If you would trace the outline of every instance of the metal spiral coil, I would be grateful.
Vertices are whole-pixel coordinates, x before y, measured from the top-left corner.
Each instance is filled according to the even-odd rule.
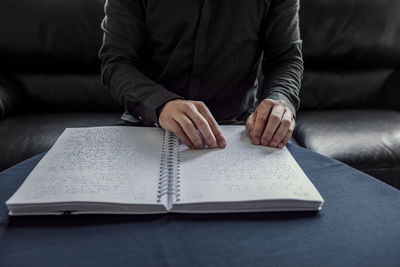
[[[180,163],[179,142],[178,138],[170,131],[165,131],[164,136],[162,147],[161,159],[158,189],[157,202],[161,202],[161,198],[165,195],[167,195],[167,199],[169,203],[180,202]]]

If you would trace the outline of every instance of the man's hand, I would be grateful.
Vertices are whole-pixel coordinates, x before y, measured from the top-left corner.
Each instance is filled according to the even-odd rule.
[[[216,148],[218,147],[223,148],[226,146],[226,142],[216,121],[209,110],[204,103],[199,101],[179,100],[173,100],[166,103],[161,109],[159,117],[159,123],[161,127],[174,133],[185,145],[191,149],[200,149],[204,148],[204,144],[207,144],[209,148]]]
[[[257,107],[255,111],[247,118],[246,124],[246,128],[252,140],[253,144],[281,148],[287,144],[293,132],[295,125],[295,121],[292,113],[284,101],[275,101],[271,99],[264,99]]]

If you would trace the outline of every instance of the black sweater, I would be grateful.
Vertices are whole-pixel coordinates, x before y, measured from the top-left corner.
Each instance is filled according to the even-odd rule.
[[[303,71],[303,65],[298,16],[299,0],[107,0],[105,6],[105,16],[101,24],[104,35],[99,54],[102,64],[101,78],[103,85],[109,89],[112,96],[118,100],[126,109],[128,113],[139,118],[146,125],[157,125],[158,119],[157,109],[170,100],[175,99],[199,100],[205,102],[216,119],[221,123],[245,120],[260,100],[267,98],[278,100],[285,100],[294,114],[299,106],[299,92]]]

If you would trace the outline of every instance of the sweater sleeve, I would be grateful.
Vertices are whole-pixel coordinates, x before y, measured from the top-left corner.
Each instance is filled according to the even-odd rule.
[[[298,10],[299,12],[299,0],[272,0],[269,9],[265,23],[265,30],[263,43],[264,47],[262,66],[262,72],[264,76],[264,80],[262,88],[262,99],[269,98],[276,100],[284,100],[295,116],[300,104],[299,93],[304,70],[302,54],[302,41],[300,38]]]
[[[157,110],[165,103],[173,99],[183,99],[182,97],[168,90],[145,75],[143,68],[143,56],[145,52],[146,43],[146,29],[144,8],[141,1],[137,0],[106,0],[104,8],[105,16],[101,23],[101,28],[103,32],[103,42],[98,54],[101,61],[101,82],[109,91],[113,98],[120,102],[124,107],[128,113],[140,119],[144,125],[151,126],[157,125],[158,121],[158,117]]]

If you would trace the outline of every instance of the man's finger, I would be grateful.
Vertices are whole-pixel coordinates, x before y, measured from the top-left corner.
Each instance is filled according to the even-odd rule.
[[[267,123],[265,128],[262,134],[261,140],[261,144],[264,145],[269,145],[272,139],[272,138],[276,131],[278,127],[279,126],[284,113],[286,106],[282,104],[278,104],[273,107],[270,114],[269,115]]]
[[[293,132],[295,125],[295,120],[292,120],[291,125],[289,129],[289,130],[286,135],[278,146],[279,148],[283,148],[289,141],[293,133]]]
[[[203,104],[199,104],[197,107],[199,112],[200,112],[207,121],[214,135],[217,142],[218,147],[222,148],[226,147],[226,141],[223,135],[217,122],[207,107]]]
[[[287,108],[285,112],[283,115],[282,119],[278,128],[273,136],[271,141],[270,144],[271,147],[275,147],[279,145],[284,137],[286,136],[290,128],[292,119],[293,117],[291,111],[288,109]]]
[[[246,121],[246,129],[248,133],[250,136],[251,138],[252,136],[252,131],[254,127],[254,113],[250,114],[252,115],[249,115]]]
[[[192,149],[196,148],[185,133],[181,126],[174,120],[172,120],[171,125],[172,132],[177,136],[179,140],[189,148]]]
[[[273,103],[268,102],[264,102],[267,103],[263,105],[258,107],[255,113],[255,120],[254,125],[251,136],[254,144],[256,145],[260,145],[261,143],[261,138],[265,128],[267,124],[268,117],[270,113],[273,108]]]
[[[192,108],[185,110],[185,113],[195,125],[197,129],[198,129],[206,144],[211,148],[216,148],[217,146],[217,142],[216,138],[213,133],[208,122],[203,116],[203,115],[198,112],[197,109],[190,109]]]
[[[175,119],[179,124],[182,128],[185,133],[189,138],[192,143],[194,144],[195,148],[199,149],[204,148],[204,144],[202,139],[197,130],[194,124],[190,118],[183,114],[183,115],[176,118]]]

